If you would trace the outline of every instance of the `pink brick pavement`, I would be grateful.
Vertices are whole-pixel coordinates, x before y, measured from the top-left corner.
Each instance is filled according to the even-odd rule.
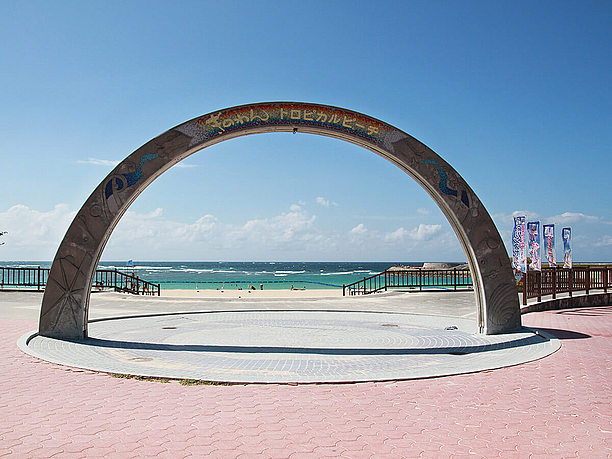
[[[87,371],[79,371],[40,361],[22,353],[14,344],[20,335],[37,327],[32,321],[4,320],[0,349],[0,454],[18,457],[139,457],[148,456],[171,457],[201,456],[220,457],[514,457],[610,457],[612,449],[612,394],[611,390],[612,306],[588,309],[535,313],[524,316],[524,324],[550,330],[563,338],[561,350],[545,359],[520,366],[474,374],[404,382],[290,386],[278,385],[198,386],[120,379]]]

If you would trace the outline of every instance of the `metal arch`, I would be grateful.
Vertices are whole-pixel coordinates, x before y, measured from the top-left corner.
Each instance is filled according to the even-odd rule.
[[[428,147],[397,128],[364,114],[332,106],[294,102],[271,102],[245,105],[219,110],[191,120],[171,129],[145,144],[122,161],[96,188],[75,217],[59,247],[51,268],[41,307],[39,333],[44,336],[62,339],[82,339],[87,337],[87,324],[90,292],[97,264],[110,235],[129,206],[146,187],[165,171],[183,159],[199,150],[228,139],[251,134],[275,132],[300,132],[329,136],[357,144],[387,159],[405,171],[425,189],[438,205],[452,226],[465,252],[473,277],[480,330],[488,334],[509,332],[521,326],[518,295],[508,257],[500,236],[490,216],[472,189],[450,165]]]

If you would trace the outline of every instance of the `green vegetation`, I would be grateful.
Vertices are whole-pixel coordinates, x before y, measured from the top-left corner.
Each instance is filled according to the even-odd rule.
[[[125,379],[132,379],[142,381],[154,382],[167,383],[171,382],[172,380],[168,378],[152,377],[135,375],[123,374],[110,373],[110,377]]]
[[[144,376],[125,374],[109,373],[111,377],[123,379],[131,379],[141,381],[154,382],[165,383],[169,383],[177,380],[169,378],[154,377]],[[208,385],[217,386],[222,386],[231,385],[228,383],[220,382],[208,381],[193,379],[182,379],[178,380],[179,384],[186,386]]]
[[[192,379],[184,379],[179,381],[179,384],[186,386],[201,385],[205,385],[222,386],[231,385],[228,383],[220,382],[208,381]]]

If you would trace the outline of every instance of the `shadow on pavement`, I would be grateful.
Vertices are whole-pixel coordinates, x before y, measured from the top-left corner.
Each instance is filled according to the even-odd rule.
[[[571,309],[557,311],[556,314],[572,315],[589,316],[604,316],[612,313],[612,305],[605,306],[587,307]]]
[[[545,328],[538,327],[537,330],[547,333],[561,340],[567,340],[580,339],[591,338],[591,335],[586,334],[574,331],[566,330],[555,329]]]
[[[530,336],[498,343],[488,343],[480,345],[472,345],[448,347],[412,348],[387,349],[383,348],[326,348],[304,347],[264,346],[209,345],[169,344],[102,339],[90,337],[83,341],[72,341],[77,343],[95,347],[138,350],[173,351],[239,353],[299,354],[344,355],[406,355],[441,354],[464,355],[519,347],[537,344],[549,341],[546,337],[534,334]]]

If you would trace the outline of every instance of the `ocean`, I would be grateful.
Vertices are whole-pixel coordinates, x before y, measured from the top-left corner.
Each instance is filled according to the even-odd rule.
[[[99,262],[98,269],[116,269],[120,271],[132,273],[147,281],[160,284],[162,289],[206,289],[239,288],[247,289],[252,285],[259,289],[262,284],[265,289],[287,289],[294,288],[317,289],[335,289],[381,272],[395,264],[390,262],[146,262],[134,261],[134,266],[127,267],[125,262]],[[0,265],[7,267],[36,267],[49,268],[52,262],[0,262]],[[423,262],[398,262],[398,264],[409,266],[421,266]]]

